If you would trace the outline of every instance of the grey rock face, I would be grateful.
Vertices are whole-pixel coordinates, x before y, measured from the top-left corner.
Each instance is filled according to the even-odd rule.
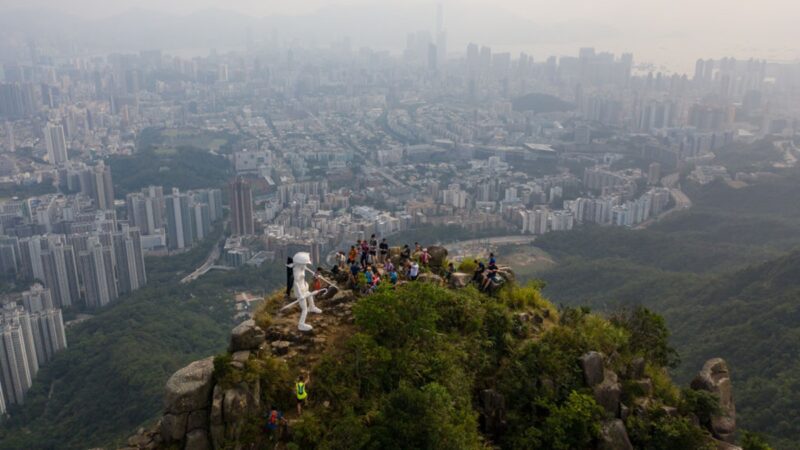
[[[719,400],[720,414],[712,417],[711,424],[711,433],[718,439],[733,444],[736,430],[736,415],[729,369],[725,361],[721,358],[714,358],[707,361],[701,370],[691,383],[691,388],[697,390],[705,390],[717,396]]]
[[[243,322],[235,327],[232,332],[230,340],[229,351],[233,353],[244,350],[257,350],[264,341],[265,343],[266,335],[264,330],[257,326],[254,320],[251,319]]]
[[[588,386],[593,387],[603,381],[604,377],[604,367],[603,356],[600,352],[591,351],[582,356],[580,359],[581,366],[584,374],[584,380]]]
[[[213,358],[207,358],[202,360],[193,362],[173,374],[167,382],[164,400],[164,408],[166,412],[175,414],[186,413],[207,407],[210,398],[213,380]]]
[[[633,447],[630,441],[624,424],[621,420],[618,419],[604,422],[602,426],[600,441],[598,447],[601,450],[633,450]]]

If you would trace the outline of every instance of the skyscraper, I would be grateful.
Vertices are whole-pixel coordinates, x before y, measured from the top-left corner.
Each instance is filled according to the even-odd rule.
[[[6,121],[5,124],[6,142],[7,152],[14,152],[16,149],[16,144],[14,130],[13,126],[11,122]]]
[[[23,405],[25,394],[32,384],[32,377],[28,361],[26,343],[22,326],[18,323],[3,321],[0,325],[0,384],[8,403]]]
[[[165,201],[163,193],[163,188],[159,186],[151,186],[144,189],[139,193],[134,193],[126,195],[126,200],[129,225],[138,227],[142,235],[149,235],[154,234],[159,230],[164,228],[164,217]]]
[[[57,307],[64,308],[72,306],[79,299],[79,290],[76,257],[72,246],[64,244],[62,235],[53,239],[48,242],[48,248],[40,253],[45,276],[44,277],[45,286],[51,289],[54,301]]]
[[[113,234],[114,256],[116,260],[116,271],[118,275],[118,289],[120,294],[130,293],[146,284],[146,278],[144,262],[142,251],[140,233],[137,228],[126,228],[121,231]]]
[[[254,232],[252,192],[250,184],[241,177],[237,177],[234,181],[230,183],[230,203],[232,227],[232,233],[239,236],[252,235]]]
[[[68,161],[66,140],[63,127],[58,124],[48,123],[44,130],[45,140],[48,154],[49,162],[54,165],[59,165]]]
[[[36,353],[40,366],[52,359],[56,352],[67,348],[67,344],[61,309],[48,309],[42,311],[30,313],[30,319],[33,330],[34,342],[36,346]]]
[[[23,305],[26,310],[30,312],[36,312],[54,308],[51,291],[39,283],[36,283],[31,286],[29,290],[23,292],[22,297]]]
[[[79,263],[85,291],[86,305],[91,308],[104,306],[117,298],[118,294],[114,272],[114,261],[111,249],[101,243],[98,236],[90,236],[87,243],[87,250],[79,253]]]
[[[170,250],[175,250],[190,247],[194,241],[190,204],[188,195],[180,193],[178,189],[174,188],[171,195],[165,197],[166,209],[167,235],[167,245]]]
[[[106,166],[103,162],[100,162],[93,167],[89,167],[82,173],[80,178],[81,192],[88,197],[92,198],[98,210],[108,210],[113,209],[114,197],[113,185],[110,166]]]
[[[2,322],[19,325],[21,329],[22,335],[25,345],[25,355],[32,379],[39,370],[39,365],[36,354],[31,322],[28,314],[24,307],[13,302],[5,304],[0,312],[2,316]]]

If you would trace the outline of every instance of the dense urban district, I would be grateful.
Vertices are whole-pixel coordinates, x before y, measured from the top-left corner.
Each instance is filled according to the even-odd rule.
[[[616,55],[585,47],[573,55],[536,60],[474,44],[461,51],[448,50],[445,30],[409,34],[403,55],[351,47],[346,39],[325,49],[248,44],[248,49],[187,58],[160,51],[98,55],[62,51],[30,40],[18,62],[4,64],[0,84],[0,257],[3,301],[0,319],[0,448],[78,448],[115,444],[160,415],[162,387],[170,374],[192,360],[224,350],[230,327],[250,317],[260,301],[280,287],[286,259],[301,251],[326,270],[337,263],[337,253],[373,236],[393,246],[445,244],[454,263],[488,258],[490,252],[524,279],[537,279],[554,302],[609,312],[639,304],[665,315],[684,366],[672,360],[675,378],[688,379],[711,356],[724,356],[731,367],[741,428],[765,434],[776,447],[791,449],[800,439],[797,339],[798,256],[797,203],[800,109],[800,64],[726,58],[698,60],[693,74],[654,73],[629,54]],[[767,314],[775,322],[761,326],[752,322]]]

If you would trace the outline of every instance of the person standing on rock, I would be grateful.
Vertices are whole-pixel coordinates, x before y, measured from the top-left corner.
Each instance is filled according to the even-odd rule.
[[[308,394],[306,385],[309,383],[310,377],[307,380],[303,375],[299,375],[297,380],[295,384],[295,392],[297,400],[297,412],[299,417],[302,413],[302,410],[307,400]]]
[[[287,269],[287,280],[286,297],[288,298],[290,297],[294,282],[293,269],[292,270],[293,264],[293,258],[288,256],[286,265]]]
[[[389,247],[386,237],[385,239],[384,237],[379,245],[379,249],[380,253],[379,262],[381,264],[386,264],[388,259]]]

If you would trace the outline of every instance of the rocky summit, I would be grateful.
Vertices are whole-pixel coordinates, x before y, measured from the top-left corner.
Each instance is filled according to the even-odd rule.
[[[667,333],[648,322],[651,313],[605,319],[576,309],[558,310],[541,297],[537,286],[518,286],[510,272],[506,286],[489,294],[478,292],[467,273],[446,274],[442,269],[448,256],[444,250],[418,280],[367,293],[340,275],[324,294],[316,302],[324,312],[310,316],[311,332],[297,330],[298,309],[279,309],[286,301],[281,293],[267,298],[252,318],[233,328],[227,353],[191,363],[171,376],[165,388],[163,415],[153,427],[139,429],[128,441],[126,449],[218,449],[339,447],[345,442],[381,442],[390,447],[399,443],[380,434],[404,408],[424,408],[439,404],[436,395],[452,395],[448,408],[463,408],[463,419],[453,412],[438,412],[465,425],[441,424],[424,432],[427,419],[410,417],[403,427],[420,427],[407,448],[468,448],[485,445],[496,447],[571,445],[607,450],[627,450],[663,441],[680,448],[735,449],[736,422],[730,372],[723,359],[708,360],[687,390],[674,387],[657,355],[636,341],[642,327],[648,337]],[[292,386],[298,374],[309,380],[313,401],[300,416],[294,410]],[[272,404],[282,408],[284,421],[271,432],[263,427]],[[435,439],[442,432],[453,432],[456,446]],[[442,380],[413,390],[413,380]],[[337,428],[355,425],[351,436],[337,434]],[[343,415],[353,417],[356,422],[331,424]],[[466,391],[450,391],[455,377]],[[397,395],[411,395],[395,405]],[[653,346],[666,345],[663,338]]]

